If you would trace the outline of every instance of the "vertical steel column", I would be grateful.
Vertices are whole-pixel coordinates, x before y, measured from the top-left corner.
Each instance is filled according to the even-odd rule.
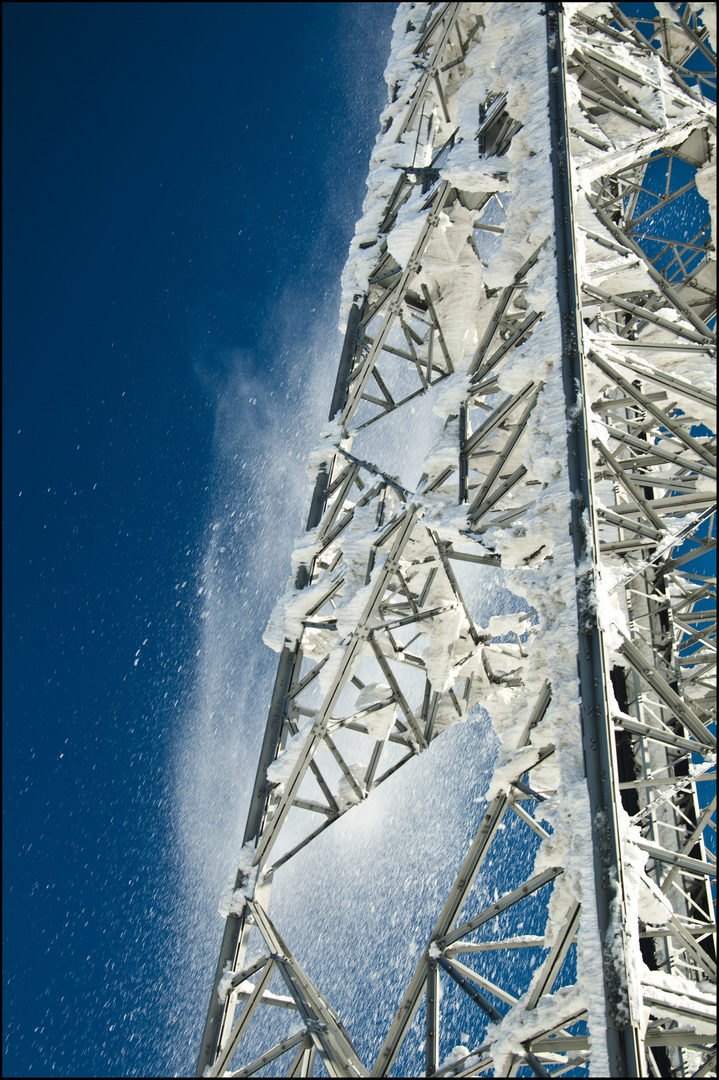
[[[616,755],[609,707],[603,642],[594,607],[596,566],[594,562],[599,550],[594,508],[594,498],[585,403],[581,309],[576,268],[575,238],[567,114],[562,4],[548,1],[545,5],[547,24],[547,59],[549,71],[549,103],[557,265],[557,293],[561,323],[563,377],[568,425],[568,471],[571,494],[570,528],[577,571],[578,638],[577,651],[584,761],[592,816],[593,850],[598,927],[603,954],[607,1050],[612,1077],[634,1077],[642,1075],[642,1055],[628,995],[623,907],[623,881],[617,813],[619,802]],[[616,943],[621,942],[620,955],[616,956]]]

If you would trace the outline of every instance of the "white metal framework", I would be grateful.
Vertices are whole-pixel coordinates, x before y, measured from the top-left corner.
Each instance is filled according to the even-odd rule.
[[[269,633],[281,657],[198,1064],[198,1075],[387,1076],[412,1066],[408,1035],[422,1025],[423,1075],[715,1076],[715,569],[715,246],[715,42],[692,4],[409,3],[399,5],[388,77],[391,98],[372,160],[369,194],[344,276],[347,330],[330,417],[316,460],[317,480],[294,588],[277,608]],[[336,1010],[292,954],[268,912],[272,878],[450,727],[475,715],[486,708],[499,740],[499,756],[482,818],[459,872],[448,866],[446,899],[374,1060],[362,1060]],[[483,627],[474,601],[488,567],[498,571],[527,610]],[[413,406],[433,394],[439,431],[412,485],[402,459],[421,438]],[[389,431],[401,410],[405,439],[391,470],[368,461],[361,433]],[[488,865],[505,867],[490,904],[481,886]],[[452,1046],[448,1004],[463,1020],[467,1038]],[[244,1038],[259,1023],[263,1050],[247,1061]],[[517,932],[522,911],[537,933]]]

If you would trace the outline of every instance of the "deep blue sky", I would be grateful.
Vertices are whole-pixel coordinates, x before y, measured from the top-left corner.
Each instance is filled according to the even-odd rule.
[[[216,405],[238,363],[261,396],[277,384],[289,345],[298,368],[320,304],[337,311],[340,273],[361,205],[369,157],[385,92],[381,76],[389,49],[393,4],[12,3],[3,5],[3,186],[4,1074],[128,1075],[192,1070],[207,989],[192,985],[176,923],[172,750],[178,703],[193,692],[198,622],[189,587],[200,575],[213,499]]]

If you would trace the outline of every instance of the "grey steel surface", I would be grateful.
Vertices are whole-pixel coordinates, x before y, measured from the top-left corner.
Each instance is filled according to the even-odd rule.
[[[456,460],[409,491],[398,478],[350,450],[347,436],[382,422],[452,376],[463,358],[453,353],[442,288],[427,282],[422,261],[437,259],[439,222],[482,260],[479,242],[511,227],[512,208],[497,220],[495,193],[462,190],[440,174],[455,143],[457,97],[469,73],[464,61],[500,4],[415,4],[423,22],[412,41],[418,78],[395,134],[428,145],[430,166],[400,168],[379,228],[374,269],[350,313],[330,415],[341,431],[319,468],[308,522],[315,548],[297,574],[296,594],[309,591],[299,640],[287,639],[280,660],[245,836],[246,849],[214,979],[197,1073],[313,1075],[316,1059],[330,1076],[388,1075],[423,1016],[425,1075],[492,1075],[500,1059],[510,1075],[585,1074],[592,1052],[606,1052],[611,1075],[715,1075],[715,855],[715,803],[700,784],[715,775],[716,578],[709,560],[716,544],[714,398],[704,376],[715,362],[715,251],[710,222],[696,187],[713,160],[715,57],[693,5],[644,5],[638,16],[631,5],[526,5],[546,18],[546,65],[555,233],[539,242],[509,285],[484,295],[485,327],[467,367],[468,394],[446,426],[456,433]],[[457,876],[447,870],[447,897],[374,1062],[362,1062],[336,1011],[291,954],[267,913],[273,875],[441,735],[448,715],[458,719],[499,686],[527,713],[516,764],[489,805]],[[577,653],[585,770],[593,834],[595,912],[574,898],[561,859],[483,906],[477,892],[488,854],[549,839],[540,808],[558,798],[539,768],[567,752],[541,735],[553,707],[550,684],[528,700],[520,666],[508,671],[507,657],[526,658],[526,624],[517,624],[515,652],[478,627],[451,563],[501,566],[501,556],[482,546],[483,537],[524,520],[542,491],[526,452],[546,390],[533,371],[508,395],[499,389],[504,369],[551,317],[523,299],[534,269],[555,274],[567,424],[555,437],[575,494],[566,513],[576,561]],[[449,609],[462,612],[461,665],[481,655],[480,670],[446,690],[436,690],[408,632],[429,634]],[[343,576],[343,546],[357,514],[376,509],[363,608],[350,634],[339,638],[336,603],[349,587]],[[566,993],[579,933],[596,935],[603,952],[603,1019]],[[506,153],[521,128],[505,92],[491,95],[478,114],[477,160]],[[448,985],[478,1014],[479,1043],[447,1065],[441,996]],[[502,917],[523,903],[552,897],[564,904],[549,937],[518,938]],[[467,509],[466,543],[457,548],[423,521],[426,497],[448,495]],[[289,1009],[303,1025],[241,1066],[242,1040],[263,1013],[286,1016]],[[372,662],[387,697],[348,713],[337,702],[353,682],[361,656]],[[395,261],[388,238],[420,182],[422,225],[404,266]],[[325,635],[344,649],[328,689],[318,696],[319,677],[329,658],[304,655],[308,633]],[[503,950],[537,951],[540,959],[528,986],[494,963]],[[266,773],[307,719],[312,721],[286,783],[277,786]],[[369,741],[368,763],[362,774],[344,758],[344,731]],[[520,1025],[522,1050],[502,1059],[496,1033],[506,1017]],[[395,719],[386,742],[371,735],[371,714],[392,707]],[[618,617],[612,627],[595,601],[608,580]],[[540,547],[526,565],[544,566]],[[418,697],[408,674],[425,680]],[[313,818],[302,833],[290,825]]]
[[[606,1009],[607,1050],[612,1076],[641,1076],[641,1050],[637,1037],[642,1018],[630,1014],[628,1024],[629,996],[618,999],[617,987],[621,985],[625,948],[613,950],[615,887],[621,897],[625,890],[619,846],[617,771],[607,689],[609,679],[600,627],[587,600],[598,590],[593,553],[599,546],[593,509],[595,501],[587,424],[569,423],[567,460],[572,498],[570,528],[577,571],[578,640],[577,657],[581,695],[581,717],[585,771],[592,817],[595,885],[599,934],[602,948]],[[561,3],[547,2],[546,7],[549,77],[549,111],[551,128],[558,299],[562,334],[562,363],[568,418],[580,414],[587,396],[575,247],[576,224],[570,171],[569,138],[564,74],[564,20]],[[655,524],[662,524],[654,514]]]

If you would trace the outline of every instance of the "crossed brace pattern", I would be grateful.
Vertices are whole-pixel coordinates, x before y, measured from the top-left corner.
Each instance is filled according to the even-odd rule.
[[[715,362],[715,249],[707,196],[713,182],[715,58],[707,33],[690,4],[658,4],[661,15],[628,16],[621,5],[524,4],[400,4],[398,21],[410,60],[394,87],[379,146],[397,148],[395,177],[358,252],[368,267],[364,292],[353,295],[327,433],[318,456],[315,490],[295,583],[278,616],[281,653],[243,848],[211,997],[197,1074],[328,1076],[389,1076],[423,1019],[423,1075],[585,1075],[593,1057],[613,1075],[715,1075],[715,800],[707,792],[715,774],[715,434],[710,376]],[[451,726],[500,701],[522,719],[459,873],[447,868],[448,895],[372,1065],[362,1061],[336,1011],[291,953],[267,912],[273,876]],[[602,775],[589,802],[595,879],[591,904],[578,895],[574,870],[563,858],[532,860],[540,844],[552,850],[546,809],[557,799],[565,750],[547,737],[560,689],[531,666],[551,606],[560,604],[559,545],[535,526],[556,481],[539,450],[545,439],[576,474],[571,582],[580,676],[585,767]],[[531,124],[502,78],[479,104],[472,151],[481,183],[465,168],[467,86],[482,68],[473,58],[511,8],[515,22],[546,27],[534,44],[553,131],[552,154],[533,149]],[[412,402],[432,390],[443,404],[443,433],[415,487],[353,451],[353,438],[402,411],[412,439]],[[459,584],[458,563],[532,573],[547,597],[494,637],[477,622]],[[522,221],[518,159],[547,177],[554,203],[549,220]],[[575,980],[582,933],[603,950],[603,1004],[598,1011]],[[487,906],[478,887],[487,855],[498,850],[517,863],[521,880]],[[443,1036],[442,987],[474,1013],[475,1045],[452,1048]],[[541,900],[545,933],[519,936],[505,913]],[[543,367],[526,356],[562,356],[564,394],[559,415]],[[261,1016],[267,1049],[243,1065],[243,1039]],[[492,283],[492,256],[504,243],[515,263]],[[530,975],[518,978],[510,961],[521,949],[537,957]],[[591,695],[581,665],[584,648],[597,650]],[[594,764],[595,739],[605,740],[606,768]]]

